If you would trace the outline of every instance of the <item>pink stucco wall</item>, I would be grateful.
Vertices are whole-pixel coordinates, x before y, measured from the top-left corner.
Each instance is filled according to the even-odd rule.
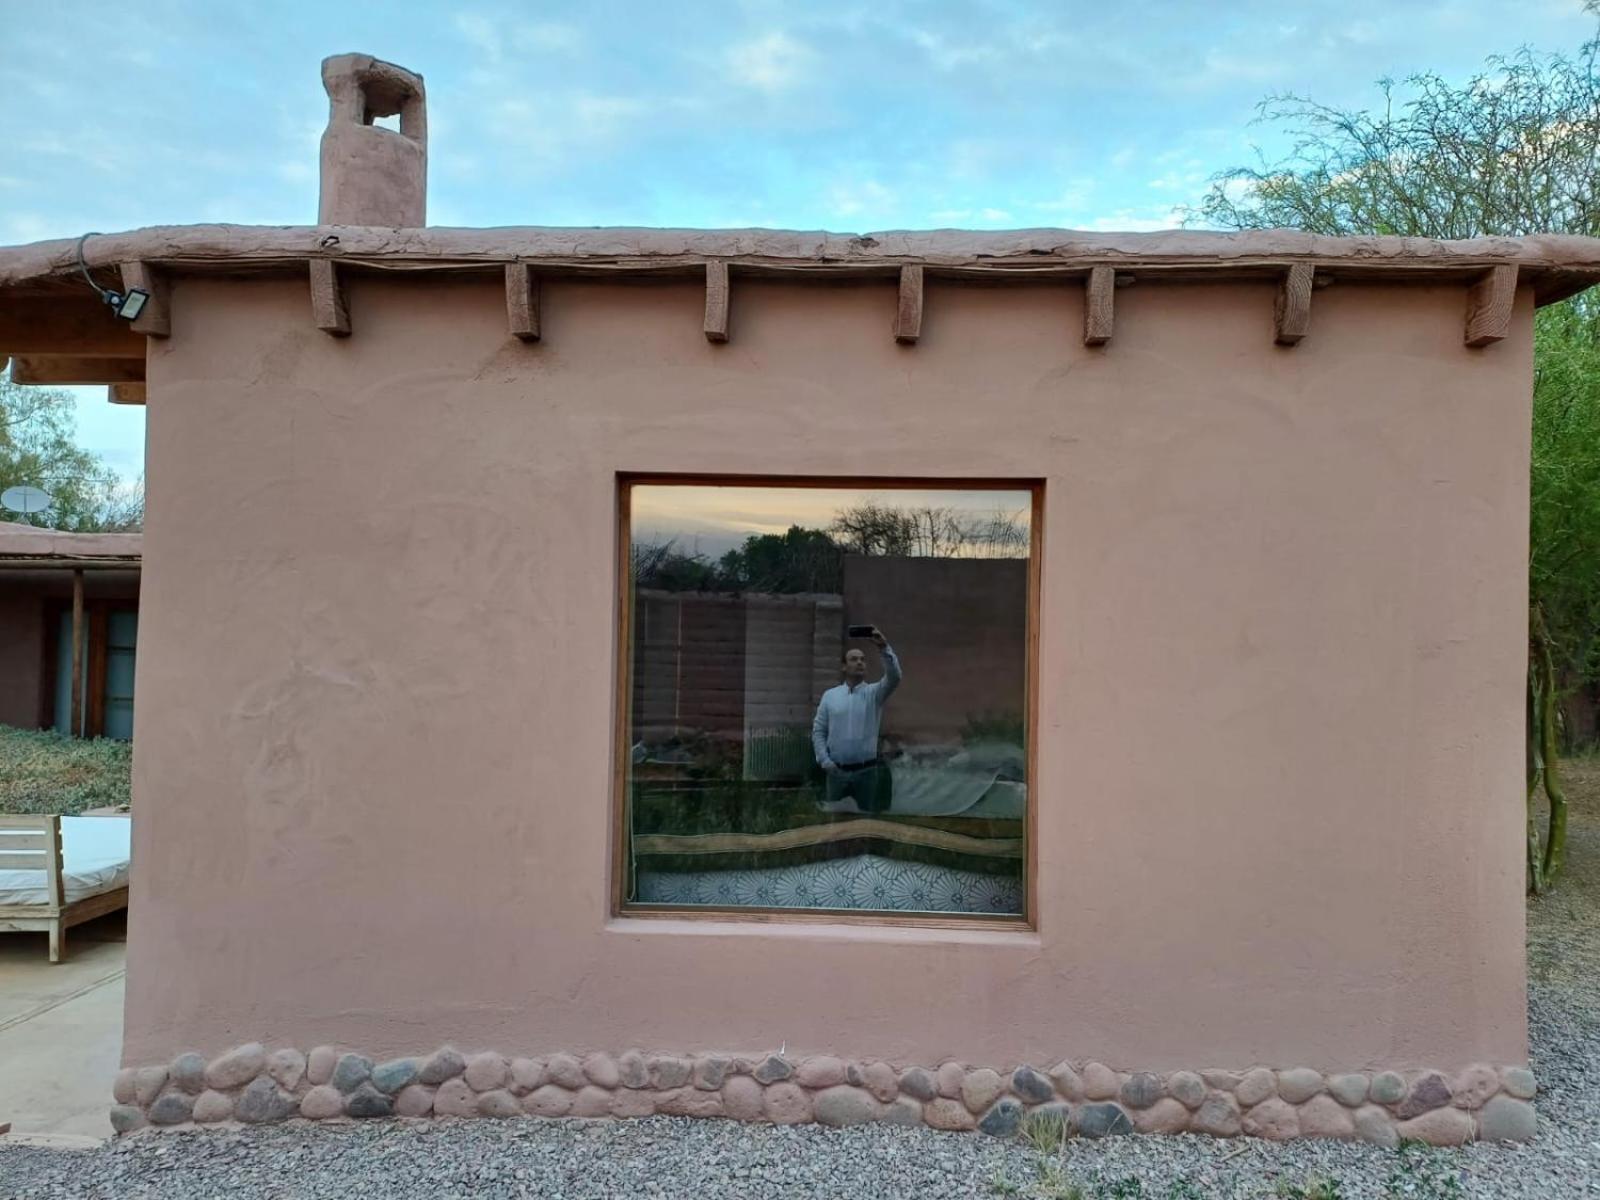
[[[1292,351],[1272,344],[1272,289],[1255,285],[1138,286],[1118,292],[1116,338],[1102,350],[1081,345],[1081,291],[1063,285],[981,290],[930,280],[921,344],[893,342],[894,287],[735,283],[731,343],[704,341],[699,286],[546,282],[542,344],[512,341],[494,283],[350,281],[353,338],[332,340],[312,328],[304,283],[177,280],[171,340],[152,344],[127,1062],[250,1042],[411,1053],[449,1039],[465,1050],[759,1049],[998,1064],[1082,1054],[1125,1069],[1303,1064],[1325,1070],[1525,1059],[1519,851],[1531,301],[1524,291],[1509,340],[1481,352],[1462,348],[1463,289],[1337,286],[1316,294],[1310,336]],[[1037,779],[1038,930],[1009,932],[621,919],[609,916],[617,471],[667,471],[1045,479]]]

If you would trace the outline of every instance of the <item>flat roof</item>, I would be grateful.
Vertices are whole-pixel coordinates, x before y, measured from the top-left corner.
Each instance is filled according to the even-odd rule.
[[[13,522],[0,522],[0,568],[46,568],[100,570],[116,568],[138,570],[142,561],[142,533],[80,533],[42,528]]]

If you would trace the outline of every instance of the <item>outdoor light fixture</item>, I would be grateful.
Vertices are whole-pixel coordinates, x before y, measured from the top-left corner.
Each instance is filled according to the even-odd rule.
[[[130,321],[137,319],[150,298],[149,292],[138,287],[130,288],[124,293],[100,286],[89,273],[84,256],[84,245],[88,237],[97,236],[95,232],[85,233],[78,241],[77,248],[78,264],[85,280],[95,290],[118,317]]]

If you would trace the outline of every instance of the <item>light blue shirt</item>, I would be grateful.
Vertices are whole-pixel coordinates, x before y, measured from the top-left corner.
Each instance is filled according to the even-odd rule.
[[[823,695],[813,722],[812,741],[817,762],[825,768],[835,764],[853,764],[872,760],[878,756],[878,743],[882,708],[902,679],[901,667],[893,649],[885,645],[880,652],[884,665],[884,676],[875,682],[854,684],[842,683],[826,691]]]

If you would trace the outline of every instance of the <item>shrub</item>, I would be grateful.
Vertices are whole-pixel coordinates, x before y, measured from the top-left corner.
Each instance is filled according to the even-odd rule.
[[[130,803],[132,746],[129,742],[110,739],[76,739],[48,731],[28,731],[0,725],[0,812],[30,814],[77,814],[91,808]]]

